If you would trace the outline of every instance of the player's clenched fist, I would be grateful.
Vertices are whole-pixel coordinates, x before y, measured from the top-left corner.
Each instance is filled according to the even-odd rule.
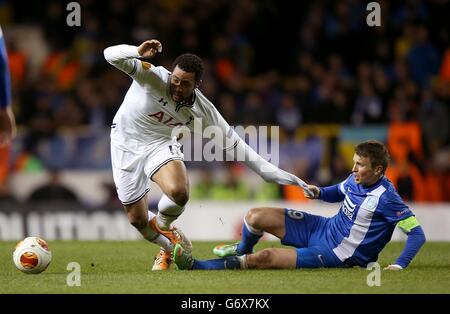
[[[157,52],[161,53],[162,51],[162,45],[158,40],[152,39],[153,40],[148,40],[143,42],[138,48],[138,52],[139,54],[143,59],[152,58],[156,55]]]

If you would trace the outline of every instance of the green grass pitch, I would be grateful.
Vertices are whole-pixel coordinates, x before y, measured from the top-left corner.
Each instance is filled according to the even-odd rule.
[[[381,271],[381,286],[368,287],[366,279],[370,271],[361,268],[347,269],[280,270],[210,271],[181,271],[151,272],[151,265],[158,248],[143,241],[118,242],[100,241],[93,242],[85,241],[49,241],[53,254],[53,259],[48,269],[43,273],[36,275],[23,274],[14,267],[11,255],[16,242],[0,242],[0,294],[7,293],[136,293],[183,294],[238,294],[242,293],[259,294],[350,293],[450,293],[450,242],[442,242],[426,243],[409,268],[400,272]],[[404,243],[390,243],[381,254],[378,262],[384,266],[395,260],[402,250]],[[66,269],[69,262],[78,262],[81,267],[81,286],[68,287],[65,280],[70,272]],[[214,257],[211,250],[218,242],[194,242],[194,256],[204,259]],[[256,249],[267,247],[281,247],[277,242],[261,242]]]

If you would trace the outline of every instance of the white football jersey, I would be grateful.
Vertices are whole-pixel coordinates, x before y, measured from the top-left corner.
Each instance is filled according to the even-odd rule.
[[[214,143],[227,152],[227,157],[235,152],[239,155],[244,157],[240,160],[264,179],[269,182],[275,182],[279,184],[287,184],[300,185],[306,189],[306,184],[296,176],[278,168],[260,156],[240,138],[223,118],[214,106],[198,89],[194,90],[192,101],[187,104],[181,104],[173,101],[169,91],[171,72],[160,66],[156,67],[149,63],[139,60],[139,54],[136,46],[124,45],[117,45],[105,49],[104,54],[107,61],[133,78],[133,82],[113,120],[111,135],[111,141],[115,148],[128,152],[145,155],[163,145],[167,145],[172,139],[174,128],[185,126],[191,131],[199,131],[202,135],[204,129],[212,125],[220,129],[222,139],[214,129]],[[201,122],[201,128],[197,127]]]
[[[108,47],[104,53],[107,61],[132,77],[133,81],[118,111],[113,119],[111,137],[112,142],[119,148],[126,151],[141,152],[171,140],[173,128],[185,126],[194,132],[194,120],[201,121],[202,129],[212,125],[219,126],[224,136],[233,133],[229,125],[223,118],[211,102],[196,88],[193,94],[193,101],[188,104],[178,103],[173,101],[169,91],[171,73],[162,66],[156,66],[138,59],[137,46],[123,45]],[[231,147],[234,143],[230,142]]]

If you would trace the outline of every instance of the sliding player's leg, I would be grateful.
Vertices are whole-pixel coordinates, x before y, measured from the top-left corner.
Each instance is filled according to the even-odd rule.
[[[245,256],[246,267],[250,269],[296,269],[297,253],[295,249],[277,248],[270,248],[268,249],[264,249],[255,253],[251,254]]]
[[[244,219],[242,230],[242,238],[239,243],[227,245],[219,245],[214,248],[213,251],[217,256],[223,257],[248,254],[253,252],[253,248],[262,236],[264,232],[268,232],[281,239],[284,237],[285,231],[285,210],[281,208],[274,208],[264,207],[262,208],[254,208],[248,211]]]
[[[186,270],[213,270],[236,269],[285,269],[308,268],[313,268],[332,267],[339,268],[345,266],[332,252],[326,245],[307,248],[292,249],[280,248],[271,248],[262,250],[255,253],[238,256],[230,256],[218,259],[204,260],[194,259],[191,254],[184,251],[181,246],[177,244],[174,250],[173,260],[179,269]]]
[[[307,268],[336,267],[343,267],[342,262],[333,254],[331,249],[326,245],[321,245],[319,246],[293,249],[277,248],[265,249],[252,254],[246,255],[245,262],[248,269],[284,269]]]
[[[255,253],[238,256],[228,256],[222,259],[208,260],[196,260],[188,253],[176,246],[174,252],[174,260],[179,269],[243,269],[247,268],[264,269],[284,269],[330,267],[343,267],[343,263],[337,258],[327,244],[324,235],[326,233],[328,218],[290,209],[272,208],[252,209],[246,217],[247,223],[254,228],[260,228],[265,231],[269,232],[281,239],[281,243],[296,247],[296,249],[273,248],[269,249],[265,249]],[[243,242],[250,239],[243,235]],[[239,246],[235,249],[239,254]],[[312,247],[307,247],[312,244]]]
[[[184,270],[212,270],[235,269],[295,269],[297,264],[297,252],[293,249],[275,248],[267,249],[254,253],[241,256],[230,256],[218,259],[204,260],[198,260],[193,258],[191,254],[184,251],[180,245],[176,245],[174,250],[173,259],[178,268]]]

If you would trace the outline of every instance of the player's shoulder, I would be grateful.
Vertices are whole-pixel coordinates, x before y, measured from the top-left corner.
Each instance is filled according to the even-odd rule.
[[[196,99],[194,99],[205,103],[207,102],[211,103],[210,102],[207,97],[203,94],[199,88],[196,88],[195,87],[194,92]]]
[[[386,189],[385,193],[388,194],[394,193],[397,194],[396,188],[395,187],[393,183],[385,176],[384,176],[381,181],[381,185]]]
[[[197,88],[194,91],[195,98],[194,102],[196,107],[206,112],[210,112],[215,110],[215,108],[212,102]]]
[[[169,79],[170,72],[162,66],[156,66],[148,62],[141,60],[136,61],[140,63],[139,74],[135,81],[138,81],[140,85],[144,85],[146,89],[154,90],[162,92],[166,89],[167,83]]]
[[[395,187],[391,181],[388,178],[384,177],[381,184],[385,189],[384,193],[381,196],[382,201],[390,203],[394,202],[395,203],[403,203],[403,201],[397,191]]]
[[[157,74],[159,76],[164,79],[168,79],[168,78],[171,74],[171,72],[164,67],[162,66],[156,66],[147,62],[143,61],[141,61],[142,63],[142,67],[145,69],[149,69],[153,72]]]
[[[347,194],[347,192],[351,190],[356,191],[358,187],[357,186],[355,181],[354,180],[353,173],[351,173],[348,177],[337,185],[339,189],[339,191],[345,195]]]
[[[161,78],[165,80],[167,80],[171,73],[171,72],[162,66],[157,66],[147,61],[142,60],[138,60],[135,62],[140,63],[140,65],[142,73],[152,73]]]
[[[354,178],[354,174],[352,172],[344,181],[343,180],[341,184],[344,186],[351,186],[356,187],[357,185],[357,184]]]

